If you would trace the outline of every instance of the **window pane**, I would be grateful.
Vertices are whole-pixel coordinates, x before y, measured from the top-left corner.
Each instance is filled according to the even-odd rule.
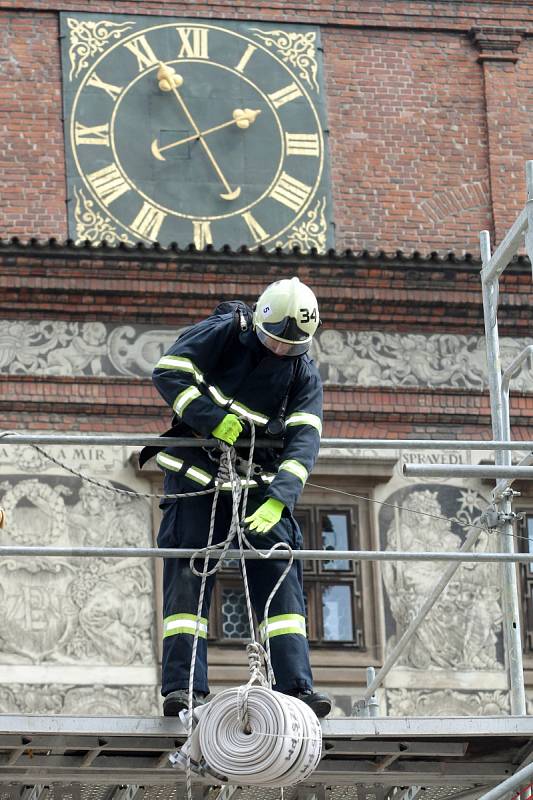
[[[349,545],[348,524],[347,513],[321,513],[321,529],[322,549],[329,550],[346,550],[350,549]],[[332,560],[321,562],[322,570],[346,570],[350,569],[350,561]]]
[[[222,589],[222,632],[223,638],[239,638],[237,639],[249,638],[250,633],[244,593],[239,589],[226,587]]]
[[[322,595],[323,625],[324,633],[324,640],[331,641],[349,641],[353,640],[353,624],[352,607],[350,586],[344,585],[323,586]]]

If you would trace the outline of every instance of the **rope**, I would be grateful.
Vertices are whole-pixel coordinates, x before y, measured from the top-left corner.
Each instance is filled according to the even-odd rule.
[[[243,533],[255,443],[255,428],[252,423],[244,492],[235,467],[235,450],[223,444],[217,475],[217,486],[213,501],[207,544],[192,555],[190,562],[191,571],[201,579],[188,685],[188,710],[179,714],[182,721],[187,723],[187,740],[180,750],[168,757],[173,766],[186,772],[187,798],[192,800],[192,775],[197,774],[216,782],[281,787],[303,781],[319,765],[322,749],[322,735],[320,725],[314,712],[302,701],[273,691],[274,674],[271,666],[269,637],[265,648],[256,640],[253,614],[244,553],[244,545],[258,552]],[[250,677],[245,685],[223,691],[205,706],[193,709],[194,678],[199,636],[199,623],[202,613],[207,577],[218,571],[235,536],[237,535],[250,633],[250,641],[247,647]],[[229,481],[232,487],[232,511],[229,533],[221,544],[212,544],[220,484]],[[286,567],[270,593],[265,605],[264,616],[268,618],[270,604],[293,564],[292,550],[287,543],[278,542],[262,557],[269,558],[280,548],[287,549],[291,554]],[[195,566],[195,561],[204,556],[202,571]],[[218,557],[213,567],[209,568],[209,561],[215,553]],[[242,519],[238,516],[242,499]]]

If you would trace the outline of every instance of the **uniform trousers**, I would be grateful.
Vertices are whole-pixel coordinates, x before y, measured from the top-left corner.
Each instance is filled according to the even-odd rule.
[[[263,636],[268,635],[276,690],[287,693],[296,693],[311,689],[313,682],[309,659],[308,642],[305,633],[305,611],[302,576],[302,561],[295,561],[269,606],[268,621],[264,619],[265,602],[287,564],[287,560],[271,559],[247,560],[246,565],[253,608],[259,623],[264,623]],[[161,693],[164,697],[171,691],[188,688],[192,649],[201,579],[190,571],[189,559],[164,559],[163,589],[164,599],[164,628]],[[157,542],[160,548],[201,548],[207,543],[213,498],[213,494],[161,502],[163,514]],[[194,691],[202,693],[209,693],[207,658],[207,624],[215,575],[206,579],[194,679]],[[266,549],[280,541],[287,542],[294,549],[302,549],[302,534],[292,514],[285,507],[281,520],[265,535],[246,534],[254,548]],[[231,521],[232,493],[221,491],[218,498],[213,543],[218,543],[227,537]],[[174,475],[165,490],[177,493],[194,491],[190,480]],[[249,490],[247,516],[264,502],[264,487]],[[203,557],[194,562],[199,571],[203,569]],[[238,546],[236,537],[232,546]]]

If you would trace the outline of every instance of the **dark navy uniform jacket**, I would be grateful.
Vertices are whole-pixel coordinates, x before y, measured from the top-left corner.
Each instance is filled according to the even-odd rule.
[[[277,417],[289,384],[284,445],[275,474],[269,477],[265,497],[276,498],[292,511],[318,455],[322,423],[322,383],[317,368],[306,354],[295,359],[276,356],[261,344],[251,326],[245,331],[237,332],[234,314],[213,315],[185,331],[156,365],[153,376],[155,386],[180,420],[194,432],[207,438],[228,412],[255,423],[258,437],[270,419]],[[200,462],[192,447],[185,455],[181,448],[168,448],[157,456],[158,463],[169,473],[177,473],[193,482],[189,491],[211,484],[218,468],[203,453]],[[253,459],[267,469],[269,458],[258,449]]]

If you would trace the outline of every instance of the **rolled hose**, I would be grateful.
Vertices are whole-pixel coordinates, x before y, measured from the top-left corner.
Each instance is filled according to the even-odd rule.
[[[317,767],[322,755],[322,733],[319,721],[312,710],[301,700],[260,686],[234,688],[223,691],[207,704],[194,710],[193,716],[197,723],[193,732],[180,751],[170,756],[170,761],[175,768],[186,770],[189,755],[192,771],[217,782],[246,786],[282,787],[296,784],[306,779]],[[242,724],[243,690],[246,691],[246,723]]]

